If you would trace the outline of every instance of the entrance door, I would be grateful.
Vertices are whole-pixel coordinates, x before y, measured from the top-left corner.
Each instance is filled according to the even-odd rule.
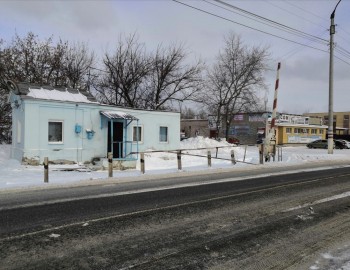
[[[107,147],[107,151],[113,153],[113,158],[122,158],[123,156],[123,123],[121,122],[113,122],[109,121],[108,124],[108,138],[107,142],[108,146]],[[113,127],[112,129],[112,125],[113,123]]]

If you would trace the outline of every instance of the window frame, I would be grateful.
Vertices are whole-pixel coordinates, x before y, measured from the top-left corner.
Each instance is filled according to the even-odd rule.
[[[64,142],[64,120],[48,120],[48,143],[51,144],[63,144]],[[50,141],[49,136],[50,136],[49,131],[50,127],[50,123],[61,123],[62,128],[61,131],[61,141]]]
[[[144,133],[144,129],[143,125],[133,125],[132,128],[132,135],[131,139],[132,143],[137,144],[135,143],[139,143],[139,144],[144,142],[143,137]],[[141,135],[138,141],[136,140],[134,140],[135,131],[134,133],[135,128],[140,128],[141,134]]]
[[[169,127],[167,126],[159,126],[159,142],[162,143],[169,143]],[[161,130],[162,128],[166,128],[166,141],[162,141],[161,138]]]

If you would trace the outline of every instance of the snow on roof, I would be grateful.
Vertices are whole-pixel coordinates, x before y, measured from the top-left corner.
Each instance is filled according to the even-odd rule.
[[[72,93],[66,90],[64,91],[60,91],[55,89],[51,90],[46,89],[42,88],[39,89],[29,88],[29,92],[26,96],[32,97],[38,99],[52,100],[65,101],[77,102],[90,103],[95,103],[87,99],[87,97],[79,92],[75,93]]]

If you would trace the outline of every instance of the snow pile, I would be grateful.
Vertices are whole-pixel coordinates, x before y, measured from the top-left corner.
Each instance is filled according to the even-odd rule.
[[[182,149],[186,149],[205,148],[211,148],[220,147],[231,146],[233,145],[225,141],[219,141],[221,142],[212,139],[201,137],[203,136],[197,136],[199,137],[191,138],[187,139],[180,142],[180,148]]]

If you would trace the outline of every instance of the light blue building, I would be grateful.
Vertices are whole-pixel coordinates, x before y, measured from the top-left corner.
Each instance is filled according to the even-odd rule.
[[[159,150],[173,150],[179,148],[180,140],[180,114],[175,112],[155,111],[131,109],[100,104],[90,94],[74,89],[57,89],[25,84],[17,84],[10,96],[13,123],[12,134],[12,157],[25,163],[36,164],[41,164],[46,156],[52,161],[59,160],[72,161],[78,163],[87,163],[97,158],[106,158],[108,152],[113,152],[113,159],[134,165],[139,155],[131,153],[145,151],[150,149]]]

